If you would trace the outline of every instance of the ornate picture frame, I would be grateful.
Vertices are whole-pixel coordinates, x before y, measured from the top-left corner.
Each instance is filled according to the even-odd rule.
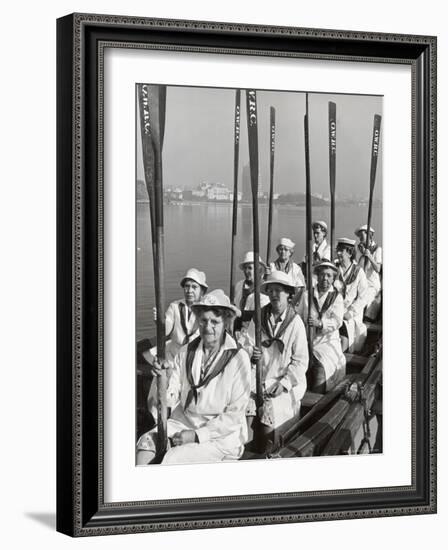
[[[83,14],[72,14],[57,21],[57,231],[58,274],[57,425],[57,530],[71,536],[81,536],[341,519],[436,513],[436,37],[280,27]],[[174,499],[152,499],[150,490],[146,500],[107,502],[104,497],[104,282],[104,51],[109,47],[137,50],[146,48],[160,51],[264,56],[274,60],[280,58],[387,64],[411,67],[412,104],[411,191],[412,252],[411,386],[412,441],[411,446],[411,481],[410,485],[295,492],[283,492]]]

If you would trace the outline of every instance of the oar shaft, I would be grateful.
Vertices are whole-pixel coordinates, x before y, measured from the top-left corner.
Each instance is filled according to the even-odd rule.
[[[329,171],[330,193],[330,198],[331,202],[330,209],[330,236],[331,260],[333,261],[335,252],[335,248],[334,244],[335,240],[335,196],[336,174],[336,104],[330,101],[328,105],[329,109]]]
[[[258,179],[259,175],[258,154],[258,130],[256,90],[246,90],[246,107],[248,132],[249,154],[250,173],[252,196],[253,234],[254,270],[254,293],[255,309],[254,313],[255,333],[255,344],[257,348],[261,348],[261,322],[260,299],[259,258],[259,230],[258,207]],[[261,365],[259,361],[256,366],[256,393],[257,415],[263,403],[263,394]]]
[[[267,248],[266,258],[266,262],[269,267],[270,260],[272,235],[273,207],[274,183],[274,171],[275,149],[276,125],[276,121],[275,117],[276,115],[275,108],[271,106],[270,109],[270,135],[271,139],[270,146],[270,187],[269,200],[268,223]]]
[[[313,249],[312,223],[311,184],[310,164],[309,145],[309,106],[308,93],[306,93],[306,113],[304,117],[305,158],[306,193],[306,230],[307,252],[307,262],[306,266],[307,272],[307,284],[308,306],[307,314],[309,319],[311,314],[313,291],[312,271]],[[313,331],[311,326],[307,322],[309,357],[310,365],[312,360],[313,340]]]

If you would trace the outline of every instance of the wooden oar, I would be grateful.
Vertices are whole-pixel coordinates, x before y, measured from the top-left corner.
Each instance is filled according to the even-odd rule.
[[[235,96],[235,110],[234,133],[234,178],[233,201],[232,229],[231,250],[231,262],[230,285],[230,299],[231,303],[234,303],[235,291],[235,244],[237,232],[238,202],[238,175],[239,153],[240,131],[240,103],[241,91],[238,89]]]
[[[369,200],[367,224],[366,248],[368,251],[370,244],[370,233],[373,199],[373,195],[375,183],[376,175],[377,163],[379,151],[381,120],[382,119],[381,115],[375,114],[374,117],[372,142],[371,157],[370,180],[370,187]]]
[[[250,174],[251,179],[252,201],[253,227],[254,276],[254,292],[255,310],[254,314],[255,332],[255,346],[260,349],[261,345],[261,324],[260,301],[260,280],[258,276],[259,270],[259,231],[258,208],[258,179],[259,175],[258,152],[257,111],[256,90],[246,90],[246,104],[248,135]],[[263,401],[262,373],[260,362],[256,364],[256,406],[258,420]]]
[[[333,262],[335,251],[334,243],[335,237],[335,193],[336,159],[336,104],[333,102],[329,102],[328,105],[329,113],[328,111],[329,121],[329,172],[330,194],[331,205],[330,216],[330,235],[331,259]]]
[[[275,108],[271,106],[270,109],[270,134],[271,138],[270,151],[270,187],[269,200],[268,223],[267,246],[266,263],[269,267],[270,264],[271,243],[272,233],[273,204],[274,178],[274,167],[275,145],[275,136],[276,128],[275,113]]]
[[[309,114],[308,93],[306,93],[306,112],[304,118],[305,155],[306,189],[306,230],[307,252],[307,262],[306,266],[307,272],[307,283],[308,305],[307,318],[310,318],[313,299],[312,263],[313,255],[313,237],[311,224],[312,224],[311,188],[310,173],[309,144]],[[313,342],[314,332],[311,327],[307,322],[307,331],[309,355],[309,367],[312,363],[313,351]]]
[[[163,361],[165,357],[165,332],[164,243],[163,202],[162,150],[165,124],[166,86],[161,86],[138,84],[138,92],[141,126],[142,146],[145,177],[150,203],[151,227],[151,235],[153,254],[154,280],[157,315],[157,354],[159,361]],[[162,370],[162,374],[157,377],[157,420],[158,424],[157,441],[157,458],[161,458],[166,451],[167,439],[167,417],[166,394],[167,384],[166,373]]]

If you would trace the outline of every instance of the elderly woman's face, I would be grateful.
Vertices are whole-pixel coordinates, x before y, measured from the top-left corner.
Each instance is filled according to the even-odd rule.
[[[187,279],[183,285],[184,295],[185,299],[187,303],[192,304],[196,302],[201,298],[202,294],[202,287],[197,283],[191,279]]]
[[[338,246],[337,249],[337,255],[339,260],[344,262],[351,261],[351,251],[349,248],[342,246]]]
[[[321,268],[317,273],[318,289],[322,291],[327,291],[331,286],[334,280],[335,272],[330,268]]]
[[[254,264],[252,263],[247,263],[243,265],[243,270],[245,277],[246,281],[251,282],[255,281],[254,280]]]
[[[200,335],[204,344],[211,346],[219,344],[223,336],[225,328],[224,319],[223,315],[217,315],[213,310],[204,310],[199,313],[198,319]]]
[[[358,237],[361,244],[366,244],[367,240],[367,231],[363,230],[362,230],[358,232]],[[371,230],[370,232],[370,240],[371,242],[373,238],[373,234]]]
[[[266,286],[266,291],[273,308],[277,310],[283,310],[288,304],[289,292],[286,287],[281,284],[275,283],[271,283]]]
[[[292,250],[289,248],[283,245],[279,245],[277,248],[278,256],[279,254],[279,259],[282,261],[288,261],[292,254]]]
[[[317,225],[316,224],[313,228],[313,234],[315,243],[319,245],[323,242],[325,236],[325,232],[321,226]]]

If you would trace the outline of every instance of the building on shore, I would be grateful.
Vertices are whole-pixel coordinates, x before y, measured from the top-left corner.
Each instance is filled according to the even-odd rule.
[[[164,190],[164,195],[166,199],[170,200],[179,201],[183,200],[183,190],[180,188],[173,188],[175,189],[167,188],[169,189]]]
[[[230,189],[223,184],[218,182],[202,182],[197,189],[192,189],[192,196],[201,200],[204,200],[212,202],[233,202],[233,190]],[[238,201],[241,201],[242,197],[242,193],[239,190],[238,195]]]

